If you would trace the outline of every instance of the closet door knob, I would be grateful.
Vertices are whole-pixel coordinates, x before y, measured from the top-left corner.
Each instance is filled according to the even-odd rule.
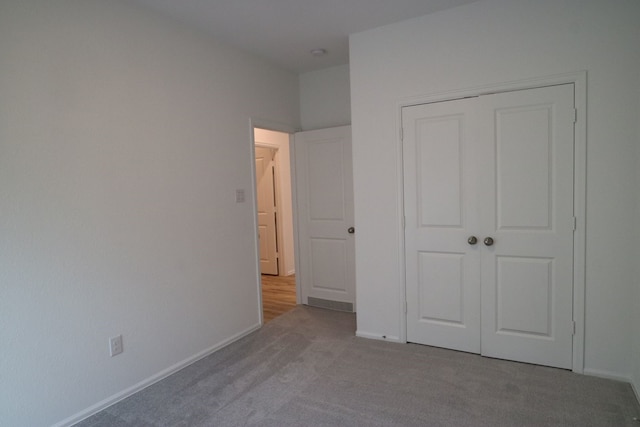
[[[494,239],[491,237],[486,237],[484,240],[484,244],[487,246],[492,246],[494,243]]]
[[[470,236],[467,241],[469,245],[475,245],[477,242],[477,238],[474,236]]]

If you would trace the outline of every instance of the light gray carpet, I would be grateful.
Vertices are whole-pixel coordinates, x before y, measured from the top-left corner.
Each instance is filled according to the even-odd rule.
[[[639,427],[631,418],[640,416],[640,408],[629,384],[576,374],[562,370],[485,358],[476,355],[411,344],[406,345],[355,338],[355,315],[307,307],[298,308],[268,323],[260,330],[78,424],[83,427],[218,426],[555,426]]]

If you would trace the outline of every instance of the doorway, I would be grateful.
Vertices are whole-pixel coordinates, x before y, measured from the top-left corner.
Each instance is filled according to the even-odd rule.
[[[260,271],[261,275],[260,283],[263,321],[267,322],[295,307],[297,302],[293,220],[292,185],[290,159],[290,133],[254,127],[256,187],[256,203],[258,230]]]

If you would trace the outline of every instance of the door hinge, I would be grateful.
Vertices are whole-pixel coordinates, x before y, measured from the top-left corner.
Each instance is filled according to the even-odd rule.
[[[575,107],[574,109],[574,115],[573,122],[576,123],[577,123],[578,117],[578,111]]]
[[[408,312],[408,305],[406,301],[404,301],[404,313],[407,314]]]
[[[406,217],[404,214],[402,217],[402,228],[405,229],[406,229]]]
[[[400,127],[400,140],[403,141],[403,127]]]
[[[577,217],[574,216],[573,219],[573,231],[576,231],[577,229]]]
[[[574,321],[572,321],[572,335],[575,335],[576,333],[576,322]]]

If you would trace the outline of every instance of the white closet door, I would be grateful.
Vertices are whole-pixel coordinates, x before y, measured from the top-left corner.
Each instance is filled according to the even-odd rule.
[[[483,246],[481,251],[482,291],[482,355],[565,368],[572,368],[573,306],[573,240],[574,224],[573,199],[574,121],[575,117],[573,84],[496,94],[479,98],[482,128],[477,132],[488,147],[480,153],[483,166],[481,216],[482,236],[494,238],[493,246]]]
[[[475,103],[472,98],[446,102],[421,105],[403,109],[405,227],[407,299],[407,336],[409,341],[476,353],[480,352],[480,262],[477,243],[472,245],[467,242],[479,228],[475,187],[477,142],[472,131],[475,118]]]
[[[480,353],[487,356],[567,368],[572,365],[573,217],[573,151],[574,105],[573,85],[569,84],[403,108],[407,317],[407,337],[409,341]],[[477,244],[467,242],[470,236],[477,237]]]

